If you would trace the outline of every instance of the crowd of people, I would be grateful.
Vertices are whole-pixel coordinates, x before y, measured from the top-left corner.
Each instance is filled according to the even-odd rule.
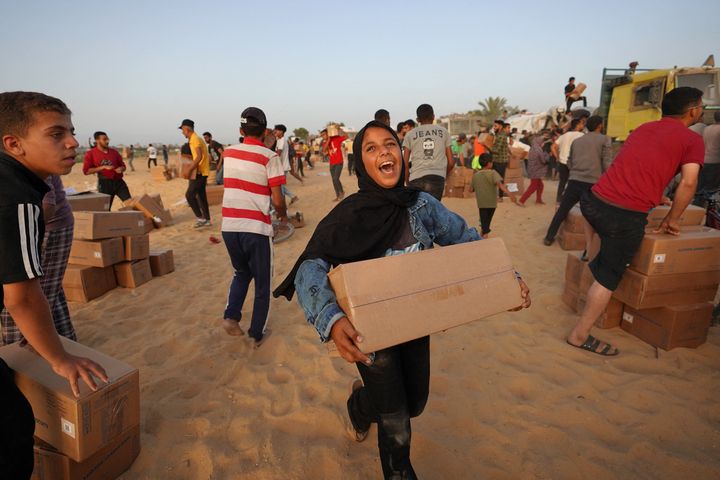
[[[446,128],[436,123],[432,105],[418,105],[415,118],[391,126],[390,112],[382,108],[351,140],[338,125],[321,130],[318,145],[286,137],[287,127],[278,123],[270,130],[264,111],[248,106],[240,115],[240,143],[223,146],[208,132],[198,136],[193,120],[184,119],[178,127],[187,141],[181,148],[182,176],[188,180],[187,201],[196,218],[195,229],[211,225],[206,189],[211,170],[224,187],[221,232],[234,271],[221,324],[228,335],[244,336],[242,309],[251,283],[255,292],[247,335],[257,349],[269,338],[270,295],[291,299],[296,294],[305,317],[323,342],[333,341],[343,359],[356,365],[360,377],[352,379],[346,404],[348,432],[355,441],[366,440],[371,424],[377,424],[380,463],[385,478],[417,478],[410,459],[411,419],[423,413],[430,391],[430,338],[426,336],[369,354],[361,352],[363,339],[340,306],[326,276],[331,268],[345,263],[410,253],[441,246],[480,241],[490,234],[494,211],[505,196],[522,205],[535,193],[537,203],[543,204],[543,179],[554,174],[549,167],[555,159],[559,178],[557,208],[543,241],[551,245],[564,218],[578,202],[587,221],[586,235],[599,234],[601,251],[588,264],[595,280],[587,293],[586,306],[566,338],[567,344],[601,356],[617,356],[619,349],[591,335],[592,325],[604,310],[642,240],[648,211],[663,202],[666,187],[678,173],[671,209],[657,231],[678,235],[678,219],[693,199],[699,182],[706,190],[718,189],[720,124],[702,126],[702,91],[682,86],[666,93],[662,105],[663,119],[637,127],[614,160],[601,116],[581,116],[561,130],[517,133],[502,117],[470,137],[463,133],[453,139]],[[4,187],[0,192],[0,217],[4,226],[0,241],[3,256],[0,265],[3,343],[27,340],[77,394],[79,380],[96,390],[97,380],[108,381],[103,367],[91,361],[67,354],[57,336],[75,338],[61,284],[72,239],[73,217],[65,199],[61,177],[73,168],[77,146],[69,108],[60,100],[36,92],[0,92],[0,170]],[[271,292],[273,264],[273,221],[287,222],[286,197],[292,204],[300,198],[287,189],[288,173],[302,185],[305,165],[314,170],[313,154],[328,161],[336,205],[318,225],[287,277]],[[0,436],[0,477],[28,478],[33,466],[33,419],[31,407],[12,381],[12,372],[0,358],[0,389],[5,421]],[[100,130],[94,134],[95,145],[83,156],[83,173],[98,176],[98,191],[125,201],[132,197],[123,177],[127,167],[120,153],[109,146],[109,136]],[[457,165],[471,168],[481,229],[480,233],[442,202],[448,176]],[[531,183],[520,198],[503,182],[514,142],[523,142],[529,149],[523,168]],[[358,182],[359,192],[346,197],[340,177],[345,163]],[[523,309],[531,305],[529,288],[516,271]],[[157,148],[148,146],[148,164],[157,163]],[[132,168],[133,152],[124,156]]]

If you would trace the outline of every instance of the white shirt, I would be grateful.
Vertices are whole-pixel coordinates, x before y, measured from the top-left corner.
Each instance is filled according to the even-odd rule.
[[[558,145],[559,155],[558,159],[561,164],[566,165],[570,152],[571,146],[574,140],[584,135],[583,132],[574,131],[570,131],[563,134],[556,140],[556,144]]]
[[[151,146],[147,148],[147,150],[149,158],[157,158],[157,150],[155,147]]]
[[[283,167],[284,171],[287,172],[291,170],[291,167],[289,161],[289,151],[287,147],[287,143],[285,137],[277,139],[276,146],[276,151],[280,151],[280,157]]]

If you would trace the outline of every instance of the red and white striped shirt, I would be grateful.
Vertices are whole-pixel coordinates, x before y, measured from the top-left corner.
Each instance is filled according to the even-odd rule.
[[[280,157],[257,139],[246,137],[244,142],[224,149],[223,158],[224,191],[222,213],[222,231],[256,233],[269,236],[273,235],[270,213],[271,199],[271,188],[285,184],[285,176]]]

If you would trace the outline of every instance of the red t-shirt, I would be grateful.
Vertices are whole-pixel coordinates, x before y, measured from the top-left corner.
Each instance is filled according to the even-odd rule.
[[[328,153],[329,153],[329,165],[343,164],[343,154],[342,156],[341,144],[348,138],[345,136],[334,136],[329,139]]]
[[[629,210],[647,212],[660,204],[663,192],[674,176],[679,173],[682,165],[689,163],[704,164],[704,146],[702,137],[688,128],[678,120],[666,117],[660,120],[643,124],[631,133],[610,167],[593,187],[592,191],[611,203]]]
[[[125,167],[125,165],[120,155],[116,150],[109,148],[107,152],[103,152],[99,148],[95,147],[86,152],[83,161],[83,173],[87,174],[88,169],[108,165],[114,168]],[[113,169],[111,169],[98,171],[98,174],[113,180],[118,180],[123,178],[123,174],[117,172]]]

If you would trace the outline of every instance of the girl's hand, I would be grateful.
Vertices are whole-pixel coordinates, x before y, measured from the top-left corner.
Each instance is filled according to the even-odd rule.
[[[334,324],[330,332],[330,336],[337,348],[339,354],[349,363],[361,362],[371,366],[372,362],[369,357],[360,351],[357,345],[363,341],[362,337],[354,328],[347,317],[342,317]]]

